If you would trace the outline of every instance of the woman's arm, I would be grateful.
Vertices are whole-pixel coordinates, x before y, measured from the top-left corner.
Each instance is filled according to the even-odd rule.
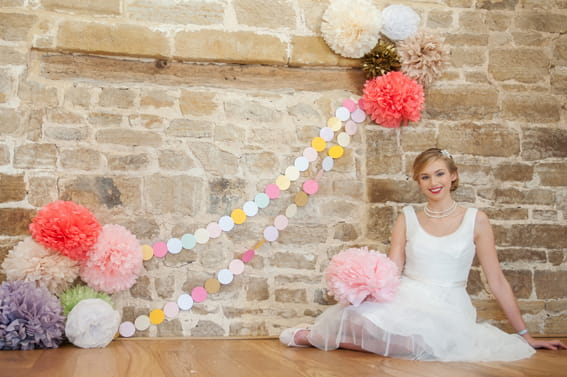
[[[527,328],[521,314],[519,307],[511,287],[503,273],[498,260],[495,245],[493,230],[485,213],[478,211],[475,226],[475,235],[476,253],[487,280],[490,288],[500,305],[513,328],[518,332]],[[542,340],[536,340],[528,333],[522,335],[527,342],[534,348],[545,348],[553,350],[566,347],[562,343],[557,340],[544,341]]]
[[[405,217],[403,213],[398,216],[398,217],[394,225],[391,236],[391,244],[390,249],[388,255],[391,260],[394,261],[397,266],[401,275],[405,262],[405,252],[406,236]]]

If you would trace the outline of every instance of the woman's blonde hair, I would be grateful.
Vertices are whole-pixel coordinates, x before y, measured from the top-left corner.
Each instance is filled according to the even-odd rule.
[[[435,148],[429,148],[416,157],[413,164],[413,179],[418,182],[419,173],[429,164],[435,160],[442,160],[446,162],[448,169],[451,174],[456,173],[457,177],[453,182],[452,180],[450,191],[454,191],[458,188],[459,182],[458,169],[452,157],[448,151],[443,149]]]

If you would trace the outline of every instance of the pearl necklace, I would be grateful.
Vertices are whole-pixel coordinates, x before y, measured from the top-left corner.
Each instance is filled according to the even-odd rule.
[[[427,205],[424,208],[424,212],[426,216],[433,218],[442,218],[450,216],[455,210],[457,207],[457,202],[453,201],[452,205],[448,208],[444,210],[440,211],[434,211],[430,209],[429,209]]]

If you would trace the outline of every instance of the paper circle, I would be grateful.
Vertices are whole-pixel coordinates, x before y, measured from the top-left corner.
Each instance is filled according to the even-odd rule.
[[[170,254],[176,254],[180,253],[183,247],[182,245],[182,241],[180,239],[176,238],[170,238],[167,243],[167,248]]]
[[[335,113],[336,118],[337,118],[341,121],[346,121],[350,118],[350,114],[351,112],[345,107],[338,107]]]
[[[217,238],[221,235],[222,231],[222,230],[219,224],[215,222],[211,222],[213,223],[209,223],[206,228],[208,234],[210,238]]]
[[[220,283],[217,279],[213,278],[209,278],[211,279],[206,280],[204,286],[204,287],[208,294],[214,294],[219,292],[220,290]]]
[[[322,167],[324,171],[329,171],[333,169],[334,165],[334,160],[332,157],[328,156],[327,156],[323,159],[322,163]]]
[[[161,258],[165,256],[167,253],[167,244],[164,242],[159,241],[153,244],[154,256]]]
[[[297,213],[297,205],[295,204],[290,204],[286,209],[285,214],[287,218],[293,218]]]
[[[366,114],[362,109],[358,108],[351,114],[351,118],[354,122],[359,123],[360,123],[364,122],[366,118]]]
[[[305,192],[301,191],[297,193],[295,197],[295,203],[297,206],[298,207],[302,207],[306,205],[308,201],[308,196]]]
[[[348,135],[355,135],[357,131],[357,124],[351,120],[349,120],[345,125],[345,131],[346,131]]]
[[[194,288],[193,288],[191,292],[191,296],[194,302],[199,303],[205,301],[207,297],[207,292],[204,287],[198,286]]]
[[[341,120],[336,117],[330,117],[327,122],[327,126],[331,128],[333,131],[337,131],[342,127],[342,123]]]
[[[243,261],[238,259],[235,259],[231,261],[229,265],[229,270],[235,275],[240,275],[244,270],[244,265]]]
[[[144,261],[146,261],[152,259],[154,254],[154,250],[153,250],[152,246],[148,245],[144,244],[141,249],[142,251],[142,256]]]
[[[257,204],[253,201],[249,201],[245,203],[244,202],[243,209],[246,215],[250,217],[255,216],[258,212],[259,210]]]
[[[287,227],[289,222],[287,217],[283,215],[278,215],[274,220],[274,225],[279,231],[283,230]]]
[[[276,184],[268,184],[265,188],[265,193],[267,194],[270,199],[276,199],[280,196],[280,192],[281,192],[279,188]]]
[[[124,321],[126,322],[121,323],[119,327],[119,334],[123,337],[127,337],[125,338],[131,337],[133,336],[136,330],[134,323],[133,323],[129,321]]]
[[[290,181],[294,181],[298,179],[300,175],[300,173],[298,169],[294,166],[289,166],[286,168],[285,175]]]
[[[234,276],[232,272],[227,269],[223,269],[218,272],[217,277],[219,282],[224,285],[230,284],[233,280]]]
[[[265,240],[269,242],[272,242],[277,240],[279,236],[279,231],[273,226],[269,226],[265,228],[263,233],[264,235]]]
[[[232,211],[231,216],[231,217],[235,224],[241,224],[245,222],[246,220],[246,216],[245,212],[241,209],[236,209]]]
[[[276,178],[276,184],[280,190],[287,190],[290,186],[291,183],[289,178],[283,175],[281,175]]]
[[[344,148],[339,145],[333,145],[328,151],[328,155],[333,158],[336,159],[337,159],[343,156],[344,152]]]
[[[342,106],[348,109],[351,113],[356,110],[357,106],[356,102],[351,99],[346,99],[342,102]]]
[[[257,193],[255,197],[254,201],[258,207],[262,209],[267,207],[269,204],[270,200],[269,196],[265,193]]]
[[[350,143],[350,137],[346,132],[342,132],[338,135],[337,140],[338,144],[343,147],[347,147]]]
[[[332,140],[334,136],[334,134],[333,130],[329,127],[323,127],[320,131],[319,136],[325,140],[327,142]]]
[[[314,180],[308,180],[304,182],[303,187],[303,191],[308,194],[311,195],[315,194],[318,190],[318,183]]]
[[[207,243],[210,237],[209,238],[209,234],[207,230],[203,228],[200,228],[195,231],[195,236],[197,243],[202,244],[203,244]]]
[[[249,262],[253,259],[255,255],[255,251],[253,249],[249,249],[243,254],[241,258],[244,263],[248,263]]]
[[[171,319],[177,317],[179,312],[179,307],[177,303],[173,302],[169,302],[164,305],[163,312],[164,312],[166,317]]]
[[[218,222],[219,225],[222,230],[222,231],[227,232],[231,231],[234,227],[234,222],[230,216],[226,216],[226,215],[220,218]]]
[[[177,304],[181,310],[188,310],[192,308],[194,301],[192,297],[188,294],[184,293],[185,294],[180,295],[177,300]]]
[[[312,139],[312,141],[311,145],[313,149],[318,152],[323,151],[326,147],[326,143],[324,139],[320,137],[316,137]]]
[[[194,235],[192,234],[186,233],[188,234],[184,234],[181,239],[182,243],[184,249],[193,249],[196,245],[196,240]]]
[[[294,165],[298,170],[298,171],[302,172],[307,170],[309,166],[309,161],[304,156],[300,156],[295,159]]]
[[[144,315],[140,315],[135,319],[134,324],[137,330],[139,331],[143,331],[147,330],[150,326],[151,324],[150,319],[148,316]]]
[[[312,147],[308,147],[303,151],[303,155],[307,160],[308,162],[312,162],[316,160],[318,156],[318,154],[316,150]]]
[[[155,309],[150,312],[149,318],[151,323],[157,325],[161,324],[165,319],[165,313],[160,309]]]

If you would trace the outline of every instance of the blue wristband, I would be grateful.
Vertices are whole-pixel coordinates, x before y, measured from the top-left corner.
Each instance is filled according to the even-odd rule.
[[[528,329],[524,329],[518,332],[516,333],[521,336],[522,336],[528,333]]]

